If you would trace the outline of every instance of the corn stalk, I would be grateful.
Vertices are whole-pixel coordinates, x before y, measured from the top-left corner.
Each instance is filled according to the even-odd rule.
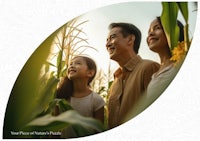
[[[12,136],[11,131],[20,131],[29,133],[33,131],[44,131],[47,129],[51,129],[52,131],[61,129],[70,125],[74,125],[77,131],[83,130],[83,134],[76,134],[79,136],[83,136],[95,132],[103,131],[104,129],[99,122],[93,119],[84,118],[75,112],[68,112],[69,106],[66,102],[55,99],[56,88],[59,81],[62,76],[66,75],[66,69],[71,58],[72,57],[81,53],[86,49],[93,48],[88,45],[83,46],[83,42],[87,44],[87,39],[81,38],[80,34],[84,32],[78,27],[86,22],[84,22],[77,24],[78,19],[74,19],[63,26],[57,30],[44,41],[33,54],[27,62],[23,68],[14,86],[10,96],[5,116],[4,125],[3,138],[38,138],[41,136],[27,135]],[[53,113],[52,112],[55,105],[59,105],[60,108],[64,110],[62,114],[58,117],[49,114]],[[52,53],[51,47],[57,47],[57,53]],[[46,125],[42,125],[44,119],[47,123]],[[52,61],[52,59],[56,59],[56,62]],[[89,128],[90,130],[84,130]],[[93,128],[92,132],[89,132]],[[55,69],[55,71],[51,69]]]

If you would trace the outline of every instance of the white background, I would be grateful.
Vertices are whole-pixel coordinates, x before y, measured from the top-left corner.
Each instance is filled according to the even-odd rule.
[[[7,104],[7,102],[16,79],[25,63],[38,46],[51,34],[59,27],[68,21],[84,13],[97,8],[108,5],[121,2],[125,2],[125,0],[108,0],[105,2],[101,0],[20,0],[0,0],[0,104],[0,138],[2,138],[3,130],[3,123],[5,111]],[[181,69],[174,80],[160,98],[142,113],[132,120],[123,125],[116,128],[94,136],[91,136],[79,139],[73,139],[71,140],[108,141],[112,140],[121,141],[130,141],[134,140],[139,141],[148,141],[152,140],[157,141],[179,141],[179,140],[183,141],[200,140],[200,86],[199,88],[200,80],[200,69],[199,65],[200,53],[199,44],[200,34],[196,31],[200,31],[199,12],[197,15],[198,17],[197,24],[192,44],[187,57]]]

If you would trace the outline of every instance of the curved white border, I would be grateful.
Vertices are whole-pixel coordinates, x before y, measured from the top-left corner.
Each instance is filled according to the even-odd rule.
[[[24,64],[38,46],[53,32],[64,23],[79,15],[94,9],[107,5],[121,2],[125,2],[125,0],[108,0],[105,2],[101,0],[75,0],[48,0],[44,1],[38,0],[17,0],[19,1],[11,0],[0,0],[0,62],[1,60],[0,69],[0,115],[1,124],[0,129],[0,138],[2,138],[3,123],[6,106],[11,90],[16,79]],[[198,16],[197,24],[192,45],[186,60],[176,78],[165,92],[155,103],[142,113],[132,120],[121,126],[98,135],[72,140],[86,140],[107,141],[114,140],[118,141],[127,140],[142,140],[146,141],[151,140],[164,140],[168,141],[187,140],[200,140],[200,96],[199,94],[200,90],[199,86],[200,82],[199,75],[200,70],[199,66],[200,52],[198,41],[200,38],[200,34],[196,32],[200,30],[199,11]]]

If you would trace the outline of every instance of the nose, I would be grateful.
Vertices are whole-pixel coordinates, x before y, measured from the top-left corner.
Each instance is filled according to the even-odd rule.
[[[149,32],[147,38],[146,36],[146,41],[148,45],[148,42],[149,38],[153,35],[152,32]]]
[[[148,38],[154,35],[154,30],[149,30],[146,41],[148,41]]]
[[[69,71],[73,69],[74,68],[73,64],[70,64],[68,68],[67,67],[67,72],[69,75]]]
[[[74,63],[70,63],[69,66],[69,68],[73,68],[74,67]]]
[[[148,36],[152,36],[154,34],[154,30],[150,30],[149,29]]]
[[[106,47],[107,49],[111,46],[111,42],[109,41],[106,42]]]

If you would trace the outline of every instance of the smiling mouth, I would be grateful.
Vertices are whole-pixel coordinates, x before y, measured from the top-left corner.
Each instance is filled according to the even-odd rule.
[[[69,72],[69,74],[74,73],[77,71],[75,70],[69,70],[68,74]]]
[[[150,44],[154,42],[154,41],[158,41],[157,40],[156,38],[151,38],[148,40],[148,44]]]
[[[113,54],[113,53],[115,49],[114,47],[112,47],[108,48],[108,50],[109,54]]]

